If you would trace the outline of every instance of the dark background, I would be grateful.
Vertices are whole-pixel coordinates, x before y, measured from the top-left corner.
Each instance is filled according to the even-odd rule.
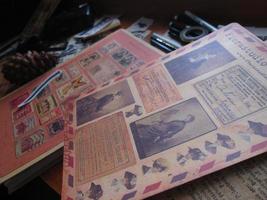
[[[57,193],[52,189],[39,177],[35,179],[10,195],[9,196],[6,189],[4,186],[0,186],[0,199],[3,200],[60,200],[60,195]]]
[[[1,43],[15,36],[21,32],[37,6],[39,4],[40,0],[29,0],[25,1],[17,0],[1,0],[0,3],[0,16],[1,32],[0,43]]]
[[[224,25],[233,22],[237,22],[247,26],[266,26],[267,22],[267,0],[225,0],[221,1],[207,0],[148,0],[114,0],[110,1],[106,0],[61,0],[66,4],[81,2],[87,2],[94,5],[96,13],[117,14],[121,14],[131,18],[141,17],[142,16],[151,17],[157,20],[168,20],[173,16],[186,10],[189,10],[205,19],[211,23],[220,24]],[[25,1],[17,0],[0,0],[0,12],[1,32],[0,43],[22,31],[26,23],[31,16],[34,10],[37,6],[40,0],[29,0]]]

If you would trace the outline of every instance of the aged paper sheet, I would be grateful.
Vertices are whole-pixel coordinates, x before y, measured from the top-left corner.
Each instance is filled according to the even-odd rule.
[[[68,130],[65,135],[65,150],[62,195],[62,200],[116,200],[143,199],[199,178],[260,154],[267,151],[267,83],[266,79],[267,53],[267,45],[239,25],[233,23],[199,40],[181,48],[141,68],[132,75],[108,84],[94,91],[85,93],[70,103],[72,109],[67,112],[68,118]],[[116,155],[121,155],[122,151],[131,156],[121,157],[122,164],[117,165],[113,158],[114,154],[110,154],[110,160],[106,160],[106,148],[114,149],[113,140],[109,138],[114,136],[119,145]],[[116,139],[117,134],[121,134],[120,130],[114,135],[114,127],[120,128],[122,124],[127,125],[124,134],[128,135],[128,145],[123,146],[122,141]],[[235,189],[222,177],[219,182],[236,195]],[[215,187],[206,190],[216,199],[215,191],[219,190]],[[99,141],[109,141],[113,143],[104,148],[103,143]],[[100,137],[95,143],[85,143]],[[114,126],[110,124],[109,120],[113,122]]]
[[[0,183],[41,159],[45,156],[63,146],[65,126],[65,113],[69,110],[68,103],[79,96],[83,92],[89,92],[105,86],[105,85],[128,76],[141,68],[144,64],[149,63],[160,57],[162,53],[123,30],[118,30],[100,41],[89,47],[68,61],[54,68],[42,76],[23,86],[14,92],[0,100],[0,107],[1,113],[0,120],[1,138],[6,138],[0,140],[0,149],[6,153],[0,155]],[[26,99],[37,86],[45,80],[49,75],[58,70],[62,71],[62,75],[54,80],[31,102],[25,106],[19,109],[18,105]],[[99,113],[98,114],[103,115],[106,113]],[[87,120],[91,117],[96,116],[89,116]],[[131,103],[130,98],[128,103]]]

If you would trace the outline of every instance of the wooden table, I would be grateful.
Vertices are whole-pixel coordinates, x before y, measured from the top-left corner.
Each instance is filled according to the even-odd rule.
[[[43,174],[41,176],[42,179],[54,190],[59,194],[61,193],[62,181],[62,173],[63,167],[62,163],[61,163],[54,166],[47,171]]]

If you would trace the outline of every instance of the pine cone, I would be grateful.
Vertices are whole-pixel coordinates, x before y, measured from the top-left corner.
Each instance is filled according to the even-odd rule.
[[[9,57],[3,65],[2,72],[4,75],[4,77],[12,83],[18,86],[26,83],[47,71],[49,69],[55,66],[57,62],[56,58],[52,55],[48,53],[44,52],[29,51],[25,54],[17,53],[14,55]]]

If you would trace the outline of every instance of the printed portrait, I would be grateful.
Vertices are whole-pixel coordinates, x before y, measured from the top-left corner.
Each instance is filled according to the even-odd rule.
[[[146,117],[142,119],[136,121],[130,124],[131,129],[137,149],[140,159],[142,159],[163,151],[197,137],[204,134],[212,131],[216,129],[216,126],[205,112],[196,98],[192,98],[190,99],[159,112]]]
[[[170,74],[176,83],[178,85],[190,80],[201,75],[213,70],[217,68],[225,65],[237,59],[231,54],[218,42],[214,41],[204,46],[190,52],[186,54],[173,59],[173,60],[168,61],[165,65]]]
[[[105,115],[113,112],[114,111],[122,108],[132,104],[135,102],[129,86],[127,82],[128,81],[123,81],[104,89],[99,91],[95,93],[77,100],[76,105],[76,113],[77,125],[81,125],[85,123]]]

